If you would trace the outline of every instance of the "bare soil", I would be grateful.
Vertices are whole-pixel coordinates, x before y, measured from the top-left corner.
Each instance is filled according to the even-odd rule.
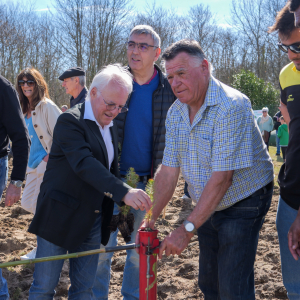
[[[275,187],[272,204],[261,230],[255,264],[255,277],[256,299],[288,299],[282,281],[278,240],[275,224],[279,187]],[[158,264],[158,299],[204,299],[197,283],[199,249],[196,235],[185,251],[179,256],[164,257]],[[36,237],[26,231],[32,219],[32,214],[28,213],[22,209],[19,202],[12,207],[4,207],[4,201],[0,205],[0,262],[19,260],[20,256],[30,251],[36,244]],[[171,202],[167,207],[165,220],[160,219],[157,224],[160,240],[170,232],[182,223],[192,210],[193,206],[189,201],[179,199],[182,195],[184,181],[181,177]],[[3,276],[7,279],[11,300],[27,299],[34,269],[34,264],[3,269]],[[122,299],[120,292],[121,288],[126,251],[115,253],[112,263],[112,273],[109,300]],[[67,291],[70,284],[68,276],[68,262],[66,261],[63,268],[55,299],[67,300]],[[4,192],[2,200],[6,197]]]

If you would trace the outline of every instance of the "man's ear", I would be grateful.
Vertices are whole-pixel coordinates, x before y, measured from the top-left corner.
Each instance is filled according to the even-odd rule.
[[[97,88],[95,87],[93,87],[90,92],[91,99],[92,99],[96,98],[97,94]]]
[[[209,73],[209,62],[205,59],[204,58],[201,64],[201,67],[202,71],[208,71]]]
[[[157,61],[161,53],[161,48],[156,48],[155,60],[153,61],[156,62]]]

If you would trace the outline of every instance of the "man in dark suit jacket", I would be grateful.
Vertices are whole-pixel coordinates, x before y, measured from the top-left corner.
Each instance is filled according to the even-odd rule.
[[[110,235],[108,228],[113,211],[114,202],[121,206],[126,204],[136,208],[150,210],[151,202],[145,191],[131,188],[119,179],[117,145],[117,127],[112,121],[119,113],[127,110],[125,104],[128,96],[132,91],[132,78],[129,72],[124,70],[120,65],[111,65],[106,67],[95,76],[91,86],[85,103],[77,105],[60,116],[55,127],[52,148],[37,203],[36,213],[29,228],[29,232],[36,234],[38,244],[36,258],[42,257],[90,250],[99,248],[101,243],[106,245]],[[92,287],[95,277],[99,255],[93,255],[74,259],[70,259],[70,275],[71,285],[69,291],[69,299],[93,299]],[[63,264],[63,260],[40,263],[35,265],[34,279],[28,299],[40,299],[46,297],[53,297]]]

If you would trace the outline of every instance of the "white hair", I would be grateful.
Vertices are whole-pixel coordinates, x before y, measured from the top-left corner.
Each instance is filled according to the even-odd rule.
[[[262,110],[262,112],[265,111],[268,113],[269,110],[268,107],[263,107]]]
[[[79,76],[75,76],[71,77],[71,81],[72,80],[77,77],[79,78],[79,83],[83,88],[86,84],[86,77],[83,75]]]
[[[110,64],[110,65],[103,67],[95,76],[91,84],[87,98],[87,100],[90,100],[90,91],[95,87],[96,87],[98,96],[100,91],[104,88],[112,81],[116,83],[121,86],[121,88],[125,89],[129,95],[131,93],[133,88],[132,83],[133,77],[131,73],[126,69],[119,64]]]
[[[157,33],[151,26],[147,25],[137,25],[132,29],[130,33],[129,38],[134,34],[140,35],[143,34],[150,35],[152,38],[154,42],[154,46],[160,48],[161,42],[161,40],[158,34]]]

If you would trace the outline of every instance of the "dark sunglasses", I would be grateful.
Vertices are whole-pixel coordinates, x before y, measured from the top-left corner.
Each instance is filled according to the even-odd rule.
[[[24,81],[26,80],[19,80],[18,83],[19,86],[24,86],[26,82],[27,84],[28,87],[33,87],[35,83],[35,81],[30,80]]]
[[[128,50],[134,50],[136,46],[137,46],[140,51],[144,52],[148,51],[149,47],[158,48],[157,46],[149,45],[146,43],[136,43],[132,41],[128,41],[130,42],[126,42],[126,46]]]
[[[294,53],[300,53],[300,42],[292,44],[293,45],[285,45],[280,42],[278,44],[279,49],[286,53],[288,53],[288,49],[289,49]]]

